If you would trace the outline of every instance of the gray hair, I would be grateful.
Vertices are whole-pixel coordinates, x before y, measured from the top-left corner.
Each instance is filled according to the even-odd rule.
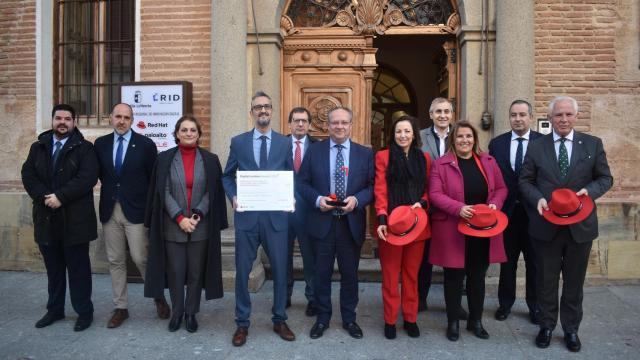
[[[253,103],[254,100],[259,97],[264,97],[268,98],[270,102],[272,101],[271,97],[263,91],[261,90],[259,90],[255,92],[251,99],[251,103]]]
[[[510,115],[512,107],[515,105],[523,104],[527,105],[529,117],[533,117],[533,110],[532,105],[528,102],[524,100],[517,99],[512,102],[509,108],[509,115]]]
[[[447,99],[442,97],[437,97],[432,101],[429,109],[429,113],[433,112],[434,107],[438,104],[445,103],[449,104],[451,111],[453,111],[453,106],[451,102]]]
[[[553,112],[555,105],[559,102],[568,101],[571,103],[574,110],[577,115],[578,111],[578,105],[577,101],[573,98],[568,96],[557,96],[550,101],[548,109],[548,113],[550,117]]]
[[[346,107],[341,106],[337,106],[337,107],[330,109],[327,113],[327,118],[330,122],[331,120],[331,115],[333,112],[338,110],[342,110],[346,111],[349,115],[349,116],[351,123],[353,118],[353,114],[352,110]]]

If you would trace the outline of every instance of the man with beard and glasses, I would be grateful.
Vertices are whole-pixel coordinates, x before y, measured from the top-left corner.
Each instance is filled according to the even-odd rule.
[[[48,292],[47,313],[34,325],[38,328],[43,328],[65,317],[66,280],[68,275],[71,301],[73,308],[79,315],[75,323],[74,331],[83,331],[92,324],[94,308],[91,300],[92,284],[89,251],[89,243],[97,238],[97,224],[93,198],[93,188],[98,178],[98,164],[93,145],[87,141],[76,127],[76,114],[74,108],[65,104],[55,105],[52,111],[52,129],[40,134],[37,141],[32,144],[27,158],[22,167],[22,182],[33,203],[34,237],[44,260],[48,278]]]
[[[291,140],[271,129],[272,104],[271,99],[266,93],[259,91],[252,96],[250,114],[254,122],[254,129],[234,137],[231,141],[229,156],[223,177],[223,184],[227,196],[231,202],[234,210],[235,236],[235,257],[236,269],[235,292],[236,301],[235,314],[237,328],[232,339],[233,346],[243,346],[246,340],[250,323],[251,303],[248,288],[249,275],[257,255],[258,246],[262,245],[269,259],[273,278],[274,296],[272,311],[273,330],[283,339],[289,341],[295,340],[295,335],[286,324],[287,316],[285,311],[287,295],[288,213],[281,211],[242,211],[238,209],[236,177],[237,171],[289,171],[293,169]]]

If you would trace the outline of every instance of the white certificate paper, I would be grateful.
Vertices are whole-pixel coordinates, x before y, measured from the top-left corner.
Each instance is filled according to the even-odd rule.
[[[238,211],[294,211],[294,182],[293,171],[237,171],[236,177],[237,185],[237,195]]]

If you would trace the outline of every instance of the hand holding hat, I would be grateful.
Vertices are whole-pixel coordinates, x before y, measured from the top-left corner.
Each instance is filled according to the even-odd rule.
[[[391,244],[400,246],[405,245],[419,239],[427,227],[428,223],[428,218],[426,212],[420,207],[415,207],[408,205],[403,205],[395,208],[389,216],[386,237],[386,241]]]
[[[594,208],[594,202],[589,196],[586,189],[582,189],[576,193],[572,190],[567,188],[561,188],[553,191],[549,202],[546,209],[542,207],[542,216],[548,221],[554,224],[561,225],[568,225],[577,223],[583,221],[590,215]]]
[[[477,204],[472,206],[473,208],[473,215],[468,218],[461,217],[461,218],[458,224],[458,231],[463,234],[475,237],[491,237],[501,234],[506,228],[508,224],[508,217],[501,211],[496,209],[495,205]]]

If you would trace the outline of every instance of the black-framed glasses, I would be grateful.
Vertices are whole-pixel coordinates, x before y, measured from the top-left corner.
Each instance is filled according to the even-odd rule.
[[[267,110],[271,110],[272,109],[272,105],[271,104],[267,104],[261,105],[260,104],[252,106],[252,110],[255,111],[260,111],[263,109]]]

